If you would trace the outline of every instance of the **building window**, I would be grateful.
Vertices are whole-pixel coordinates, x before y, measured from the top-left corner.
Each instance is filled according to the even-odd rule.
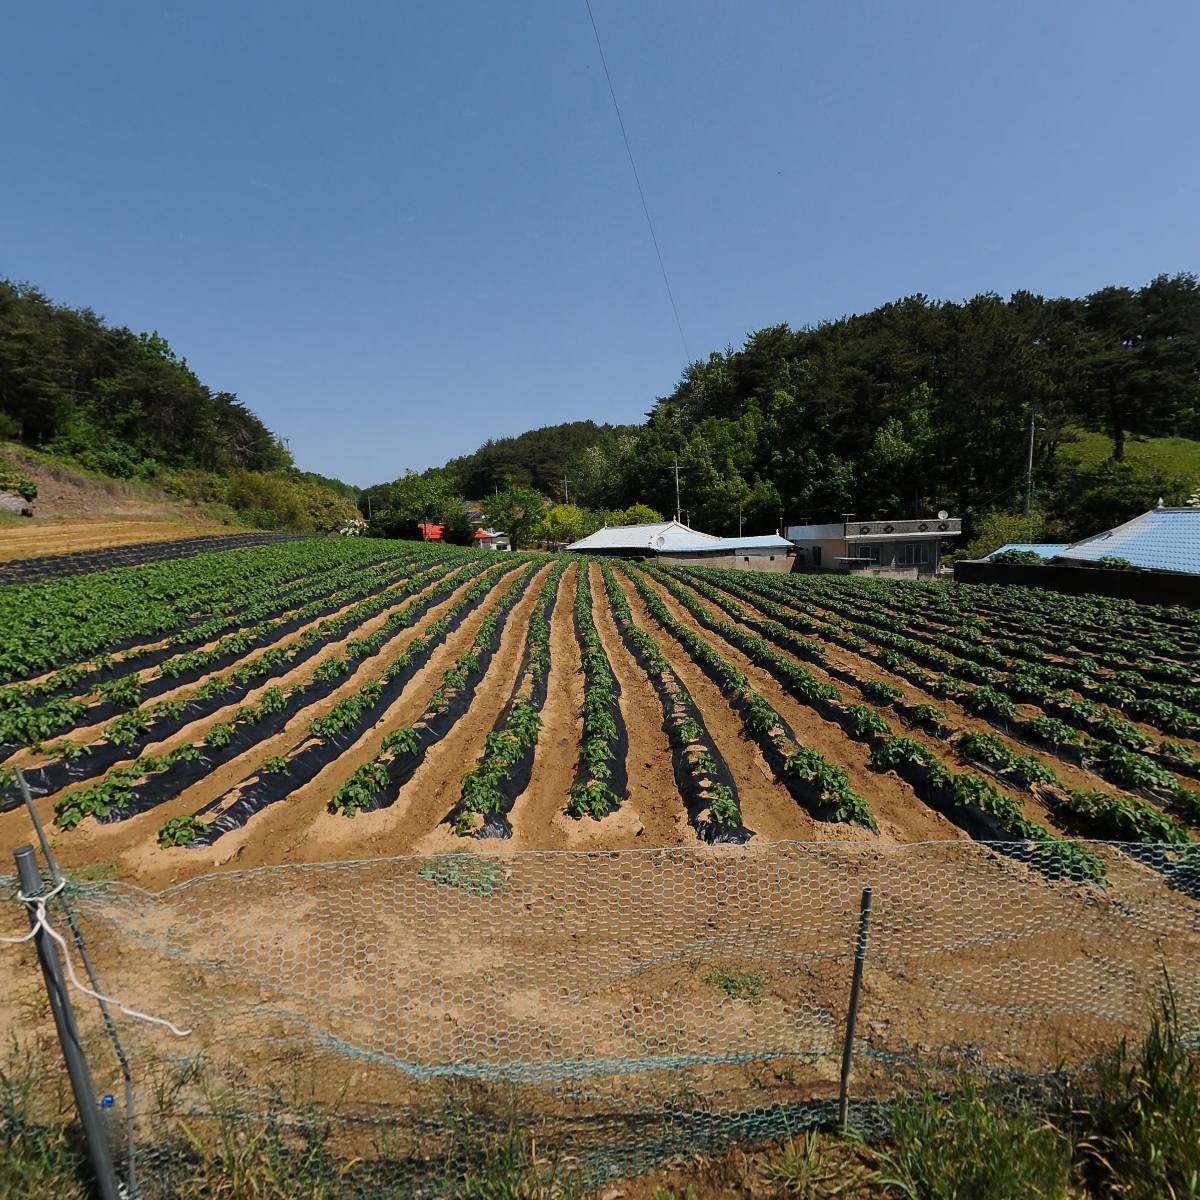
[[[771,562],[775,561],[775,556],[770,554],[769,558]]]
[[[864,561],[874,566],[878,566],[880,562],[880,548],[878,544],[869,544],[867,545],[859,545],[855,551],[855,555],[860,561]]]
[[[927,541],[903,543],[897,544],[897,563],[903,565],[929,565],[932,561],[932,543]]]

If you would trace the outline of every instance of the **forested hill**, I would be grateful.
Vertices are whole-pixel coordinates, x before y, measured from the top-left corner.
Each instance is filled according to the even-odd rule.
[[[636,432],[636,426],[620,427],[597,424],[590,419],[535,429],[516,436],[490,440],[473,453],[451,460],[446,466],[456,474],[466,494],[480,497],[508,478],[533,486],[547,495],[562,497],[567,465],[593,444],[620,434]]]
[[[207,503],[260,527],[325,528],[355,515],[353,487],[297,471],[282,441],[232,393],[209,389],[158,333],[140,333],[109,325],[91,309],[74,309],[53,303],[35,288],[0,280],[0,440],[11,440],[111,477],[144,480],[175,494]]]
[[[947,507],[978,521],[985,511],[1020,509],[1031,416],[1035,422],[1035,500],[1053,527],[1065,534],[1092,532],[1156,502],[1181,502],[1200,485],[1200,463],[1165,471],[1124,452],[1133,439],[1164,436],[1200,438],[1200,285],[1194,275],[1160,276],[1140,288],[1107,287],[1080,299],[1051,299],[1021,291],[1006,299],[988,293],[957,304],[914,295],[863,313],[795,331],[781,324],[754,332],[739,350],[728,348],[688,367],[674,392],[657,400],[644,427],[604,428],[584,421],[493,443],[447,466],[467,495],[480,498],[509,475],[558,499],[564,470],[574,499],[594,508],[619,508],[640,500],[664,512],[673,510],[672,454],[681,457],[683,502],[694,525],[718,532],[736,530],[740,504],[747,529],[767,530],[784,520],[913,515]],[[1070,456],[1071,443],[1089,430],[1110,438],[1111,460],[1083,466]],[[550,467],[535,466],[523,452],[536,445]]]

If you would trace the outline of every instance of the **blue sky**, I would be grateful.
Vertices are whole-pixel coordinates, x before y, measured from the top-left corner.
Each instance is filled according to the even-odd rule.
[[[472,450],[485,439],[567,419],[639,420],[657,395],[670,392],[685,362],[581,0],[362,2],[41,0],[8,8],[0,45],[1,273],[138,329],[158,328],[213,388],[234,391],[288,441],[299,465],[365,485]],[[811,323],[918,291],[943,299],[1026,288],[1060,296],[1200,266],[1200,160],[1195,151],[1200,7],[1190,0],[971,3],[882,0],[592,0],[693,358],[770,322]]]

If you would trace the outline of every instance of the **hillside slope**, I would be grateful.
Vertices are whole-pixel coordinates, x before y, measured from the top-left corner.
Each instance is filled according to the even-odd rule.
[[[14,465],[38,490],[31,519],[0,513],[0,561],[139,542],[195,536],[199,534],[232,532],[244,527],[234,519],[219,520],[208,507],[195,501],[178,499],[150,485],[91,475],[10,444],[0,446],[0,460]]]

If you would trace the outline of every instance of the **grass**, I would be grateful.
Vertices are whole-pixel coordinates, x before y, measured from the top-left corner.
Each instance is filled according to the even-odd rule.
[[[1181,437],[1137,439],[1131,437],[1126,441],[1125,456],[1130,463],[1153,468],[1172,475],[1191,477],[1200,485],[1200,441]],[[1085,468],[1101,465],[1111,459],[1113,444],[1109,437],[1100,432],[1076,430],[1078,441],[1065,444],[1059,450],[1060,457],[1073,461]]]
[[[767,976],[763,973],[755,971],[744,971],[732,968],[716,968],[704,977],[705,981],[720,989],[730,998],[736,1000],[746,1000],[753,1004],[761,1003]]]
[[[471,895],[483,897],[489,896],[503,888],[504,876],[503,870],[499,865],[469,853],[440,855],[419,869],[418,875],[434,883],[457,887]]]
[[[118,872],[118,868],[116,862],[102,861],[64,869],[62,873],[71,881],[77,883],[104,882],[116,879]]]
[[[1184,1045],[1175,999],[1168,988],[1140,1041],[1115,1045],[1089,1072],[1048,1080],[1035,1096],[974,1073],[901,1092],[890,1108],[888,1133],[857,1136],[809,1131],[762,1150],[733,1149],[718,1159],[690,1156],[657,1173],[587,1191],[574,1163],[546,1152],[535,1133],[475,1099],[451,1110],[447,1154],[405,1152],[384,1138],[366,1155],[345,1153],[337,1146],[339,1097],[330,1108],[313,1104],[318,1084],[302,1082],[307,1065],[299,1047],[293,1057],[294,1079],[275,1082],[246,1109],[242,1080],[224,1081],[195,1059],[142,1086],[163,1159],[143,1176],[143,1200],[193,1200],[217,1196],[237,1200],[320,1200],[408,1194],[415,1170],[436,1181],[430,1194],[450,1200],[581,1200],[585,1197],[621,1196],[633,1200],[712,1200],[727,1196],[789,1200],[1200,1200],[1200,1054]],[[70,1096],[50,1037],[0,1053],[0,1200],[81,1200],[90,1195],[71,1118]],[[726,971],[729,982],[751,973]],[[436,1125],[438,1113],[431,1106],[425,1115]]]

